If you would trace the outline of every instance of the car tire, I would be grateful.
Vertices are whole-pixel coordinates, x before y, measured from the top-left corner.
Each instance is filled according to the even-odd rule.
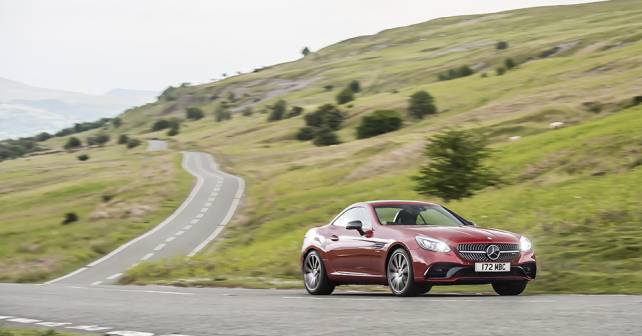
[[[386,271],[388,284],[392,293],[397,296],[417,296],[421,291],[421,287],[414,282],[414,275],[412,265],[412,260],[407,252],[402,248],[398,248],[393,252],[388,260]]]
[[[419,294],[424,294],[428,293],[432,289],[432,285],[431,285],[424,284],[419,286]]]
[[[496,293],[502,296],[513,296],[521,294],[525,289],[528,281],[511,281],[509,282],[503,282],[493,283],[492,286]]]
[[[302,269],[305,288],[310,295],[328,295],[332,293],[335,287],[335,285],[328,279],[325,267],[321,258],[317,251],[311,251],[305,257]]]

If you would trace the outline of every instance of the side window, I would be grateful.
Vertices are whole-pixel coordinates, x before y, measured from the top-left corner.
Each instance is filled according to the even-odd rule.
[[[362,207],[356,207],[350,209],[345,212],[335,220],[332,224],[333,225],[342,227],[346,227],[347,223],[351,221],[358,220],[362,221],[364,228],[370,228],[372,227],[368,213],[366,209]]]

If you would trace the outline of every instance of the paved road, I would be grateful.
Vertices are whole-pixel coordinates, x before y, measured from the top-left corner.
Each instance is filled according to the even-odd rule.
[[[117,335],[164,335],[174,333],[184,335],[206,336],[213,335],[453,335],[639,335],[642,328],[642,296],[601,295],[597,296],[571,295],[548,295],[509,297],[490,296],[430,295],[414,298],[399,298],[386,294],[344,292],[325,297],[313,297],[300,290],[260,290],[213,288],[191,288],[119,286],[88,286],[0,284],[0,319],[10,324],[11,316],[29,325],[49,322],[66,323],[63,328],[88,326],[95,331]],[[141,333],[126,333],[122,331],[136,331]]]
[[[184,152],[182,165],[188,172],[196,177],[196,183],[187,199],[171,216],[150,231],[120,247],[108,255],[62,277],[46,283],[94,285],[114,283],[127,269],[143,261],[183,255],[193,256],[216,237],[233,215],[243,193],[244,185],[242,179],[219,170],[211,155],[198,152]],[[163,145],[156,144],[153,148],[162,148]]]

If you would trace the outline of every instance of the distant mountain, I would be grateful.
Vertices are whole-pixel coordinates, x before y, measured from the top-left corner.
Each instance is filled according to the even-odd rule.
[[[33,135],[41,131],[53,132],[78,122],[95,120],[105,117],[113,117],[128,108],[146,103],[154,100],[157,93],[149,91],[122,89],[114,89],[103,95],[94,95],[35,87],[8,79],[0,78],[0,139]]]

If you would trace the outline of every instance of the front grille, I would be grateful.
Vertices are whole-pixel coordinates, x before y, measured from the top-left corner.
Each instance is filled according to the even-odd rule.
[[[476,262],[511,262],[519,256],[519,244],[497,243],[466,243],[462,244],[458,244],[457,249],[459,254],[463,259]],[[497,245],[500,250],[500,255],[498,259],[492,260],[486,255],[486,249],[491,245]]]

